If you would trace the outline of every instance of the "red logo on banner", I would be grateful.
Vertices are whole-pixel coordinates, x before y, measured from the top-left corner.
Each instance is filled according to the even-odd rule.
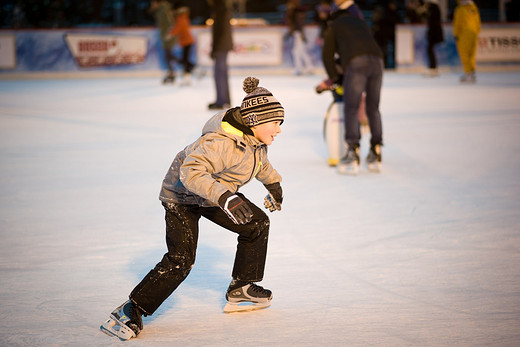
[[[93,67],[119,65],[137,64],[145,62],[147,50],[147,41],[146,37],[134,36],[92,35],[93,34],[66,34],[65,40],[74,58],[80,67]]]

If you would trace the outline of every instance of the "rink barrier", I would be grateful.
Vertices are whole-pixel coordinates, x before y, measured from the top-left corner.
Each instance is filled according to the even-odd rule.
[[[166,67],[157,29],[151,28],[103,28],[26,30],[0,30],[0,78],[71,76],[88,77],[111,75],[121,76],[134,75],[151,76],[160,75]],[[293,74],[291,51],[292,43],[285,26],[253,26],[249,27],[233,27],[235,49],[229,54],[230,74],[241,74],[252,71],[273,74]],[[481,65],[497,68],[509,67],[520,68],[520,24],[499,25],[483,24],[477,60],[480,69]],[[398,25],[396,31],[396,59],[398,71],[411,71],[427,67],[425,33],[427,28],[423,25]],[[192,59],[211,74],[212,61],[209,56],[211,41],[209,28],[205,26],[194,26],[192,30],[196,40],[195,49],[192,50]],[[445,42],[436,46],[437,55],[440,68],[460,69],[460,62],[457,53],[451,25],[444,25]],[[309,26],[304,29],[307,40],[306,45],[317,73],[324,74],[321,59],[321,47],[319,43],[319,27]],[[491,49],[482,54],[484,46]],[[176,54],[180,56],[180,49],[176,48]]]
[[[479,34],[476,60],[479,70],[520,69],[520,23],[508,24],[500,24],[484,23]],[[405,25],[397,25],[396,32],[396,63],[399,71],[411,71],[424,68],[428,66],[426,33],[427,29],[426,25]],[[435,46],[435,50],[438,64],[441,69],[451,68],[460,69],[461,65],[456,46],[452,24],[443,24],[444,42]]]

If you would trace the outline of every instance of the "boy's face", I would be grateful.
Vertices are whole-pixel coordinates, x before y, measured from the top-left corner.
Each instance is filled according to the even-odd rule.
[[[255,126],[251,128],[253,131],[255,138],[267,145],[269,145],[273,142],[275,137],[281,132],[281,127],[280,129],[281,121],[272,121]]]

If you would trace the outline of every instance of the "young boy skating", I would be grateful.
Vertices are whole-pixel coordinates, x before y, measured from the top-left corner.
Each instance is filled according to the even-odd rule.
[[[194,263],[197,245],[199,220],[202,216],[239,235],[231,282],[226,293],[227,303],[223,311],[231,312],[269,307],[273,292],[255,284],[263,279],[266,258],[269,228],[269,217],[237,190],[254,178],[264,184],[269,193],[264,200],[264,206],[271,211],[281,210],[283,195],[280,183],[282,178],[270,164],[267,155],[267,148],[281,131],[280,126],[284,119],[284,109],[274,96],[266,89],[258,86],[259,80],[253,77],[244,79],[244,90],[247,94],[240,106],[216,114],[204,126],[201,137],[178,153],[168,171],[162,185],[160,197],[166,212],[166,241],[168,251],[159,262],[132,291],[127,301],[113,311],[110,317],[101,327],[102,332],[126,340],[137,336],[143,328],[142,315],[152,315],[157,309],[187,277]]]

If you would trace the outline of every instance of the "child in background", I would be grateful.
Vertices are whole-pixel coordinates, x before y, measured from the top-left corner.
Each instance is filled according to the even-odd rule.
[[[179,1],[174,4],[174,10],[175,24],[169,34],[178,38],[178,43],[182,49],[182,58],[180,61],[183,66],[183,77],[181,85],[189,85],[191,82],[191,73],[195,65],[190,60],[191,49],[194,43],[194,39],[191,32],[190,13],[190,8],[184,5]]]

